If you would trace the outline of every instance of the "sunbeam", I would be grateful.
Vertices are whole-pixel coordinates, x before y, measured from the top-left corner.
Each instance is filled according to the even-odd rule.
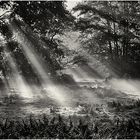
[[[61,87],[53,83],[54,82],[50,79],[49,72],[46,65],[41,59],[40,57],[34,49],[33,49],[34,47],[30,40],[28,40],[28,39],[16,25],[16,24],[11,23],[13,24],[10,24],[10,28],[13,32],[14,36],[18,42],[21,46],[21,48],[24,54],[27,58],[31,64],[31,65],[36,73],[37,73],[42,85],[43,90],[46,91],[46,94],[51,96],[51,97],[55,98],[56,101],[60,104],[66,106],[68,102],[67,101],[66,95],[67,97],[69,96],[68,93],[69,92],[67,88],[67,93],[65,87],[61,86]]]
[[[35,71],[36,71],[43,82],[44,83],[47,81],[46,85],[47,84],[51,84],[48,82],[50,82],[49,78],[47,74],[46,68],[44,68],[45,64],[44,66],[43,63],[40,59],[36,52],[33,50],[33,46],[31,42],[24,36],[23,35],[20,31],[18,34],[18,31],[17,33],[15,29],[14,31],[14,26],[12,26],[13,32],[17,40],[21,45],[21,48],[23,52],[27,58],[31,63],[31,64]]]
[[[130,95],[135,95],[138,97],[140,97],[140,90],[138,86],[139,80],[130,80],[123,78],[118,78],[120,77],[120,73],[110,65],[106,65],[101,62],[102,61],[97,60],[95,56],[90,54],[83,48],[81,50],[82,55],[84,55],[88,60],[88,61],[87,65],[78,65],[77,67],[73,68],[69,68],[65,70],[67,74],[68,74],[72,75],[74,79],[79,85],[80,87],[81,82],[87,82],[85,81],[91,82],[95,82],[94,84],[97,82],[95,81],[103,82],[108,81],[104,86],[106,85],[108,88],[108,86],[116,90],[118,90],[122,92],[126,93]],[[90,97],[88,91],[83,91],[82,89],[81,93],[85,94],[90,100]],[[68,49],[70,48],[72,48],[67,45],[64,46]],[[112,77],[112,79],[109,79],[110,78],[108,77]],[[74,43],[78,43],[80,42],[76,42]],[[109,81],[107,80],[108,79],[110,80]],[[103,79],[107,79],[105,80]]]
[[[19,73],[14,59],[8,51],[9,50],[5,49],[5,54],[9,54],[7,56],[8,64],[11,68],[12,72],[11,75],[9,75],[8,85],[5,86],[9,88],[9,90],[14,89],[14,90],[18,89],[17,90],[16,94],[20,94],[18,95],[26,98],[31,98],[33,95],[32,91],[25,81],[24,79]]]
[[[113,79],[115,78],[111,79],[109,83],[111,84],[112,88],[113,88],[119,91],[123,92],[127,94],[136,96],[136,98],[140,98],[140,91],[139,84],[140,86],[140,81],[136,80],[126,79]]]
[[[76,67],[78,68],[70,68],[66,70],[66,73],[70,75],[72,75],[73,79],[77,82],[84,81],[94,81],[95,79],[96,78],[91,75],[87,73],[89,72],[85,70],[81,67]]]

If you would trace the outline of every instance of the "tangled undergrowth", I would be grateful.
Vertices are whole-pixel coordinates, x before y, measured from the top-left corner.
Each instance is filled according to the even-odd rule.
[[[39,138],[48,139],[110,139],[108,138],[115,139],[139,139],[140,137],[140,100],[135,100],[131,99],[125,100],[115,99],[111,101],[110,101],[106,107],[110,113],[114,115],[106,115],[108,114],[107,110],[105,110],[104,111],[104,106],[101,105],[102,108],[101,113],[105,112],[103,113],[105,114],[98,114],[98,109],[99,107],[94,108],[94,106],[91,110],[91,105],[81,104],[80,105],[86,109],[84,113],[88,115],[86,116],[70,116],[68,117],[59,115],[54,113],[52,116],[43,115],[41,116],[35,116],[31,115],[25,118],[19,118],[15,119],[9,118],[6,119],[0,118],[0,139],[41,139]]]
[[[105,116],[101,118],[94,118],[94,116],[87,116],[84,118],[78,118],[70,117],[66,118],[62,116],[58,115],[54,117],[49,117],[45,115],[44,115],[40,117],[30,116],[25,119],[15,120],[5,119],[1,119],[0,124],[0,138],[3,139],[12,139],[31,138],[35,138],[35,139],[39,138],[43,138],[47,139],[51,138],[56,139],[56,138],[63,139],[82,139],[113,138],[140,138],[140,118],[135,119],[131,117],[132,118],[120,118],[114,117],[111,121],[111,119]]]

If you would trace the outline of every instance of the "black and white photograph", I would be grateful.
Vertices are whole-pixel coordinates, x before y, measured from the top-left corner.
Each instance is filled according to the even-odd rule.
[[[140,139],[140,1],[94,0],[0,0],[0,139]]]

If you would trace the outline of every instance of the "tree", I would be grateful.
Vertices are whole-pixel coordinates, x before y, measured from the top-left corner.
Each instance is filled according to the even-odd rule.
[[[15,39],[12,30],[8,27],[12,25],[11,24],[15,25],[20,33],[21,33],[26,36],[28,40],[32,43],[34,48],[33,49],[38,53],[41,58],[46,64],[50,68],[50,72],[56,72],[54,71],[61,68],[60,63],[57,58],[63,56],[63,52],[60,48],[59,46],[61,45],[59,41],[54,37],[63,33],[65,29],[69,27],[69,25],[72,25],[73,17],[66,9],[65,7],[65,3],[62,1],[35,1],[37,2],[29,1],[12,1],[14,2],[6,1],[1,1],[0,4],[0,8],[6,11],[3,15],[0,16],[0,32],[4,39],[5,43],[5,45],[10,51],[15,58],[17,65],[18,63],[19,73],[20,71],[25,75],[32,75],[33,73],[30,63],[27,59],[22,50],[19,43]],[[3,50],[1,50],[1,53],[3,53]]]
[[[139,56],[139,49],[137,46],[140,42],[139,30],[140,26],[139,21],[139,14],[140,2],[138,1],[128,1],[130,2],[123,1],[117,2],[119,1],[86,1],[82,3],[80,3],[72,10],[76,11],[80,11],[79,17],[77,20],[76,29],[80,30],[82,33],[82,37],[81,35],[83,46],[85,47],[92,52],[92,54],[98,53],[104,57],[107,56],[109,60],[124,62],[129,63],[133,63],[137,61],[137,63],[140,61]]]

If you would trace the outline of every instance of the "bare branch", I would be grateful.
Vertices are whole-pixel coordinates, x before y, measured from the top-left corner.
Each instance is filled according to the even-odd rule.
[[[6,12],[1,15],[0,14],[0,19],[4,19],[4,16],[8,13],[12,12],[10,11],[6,11]]]

